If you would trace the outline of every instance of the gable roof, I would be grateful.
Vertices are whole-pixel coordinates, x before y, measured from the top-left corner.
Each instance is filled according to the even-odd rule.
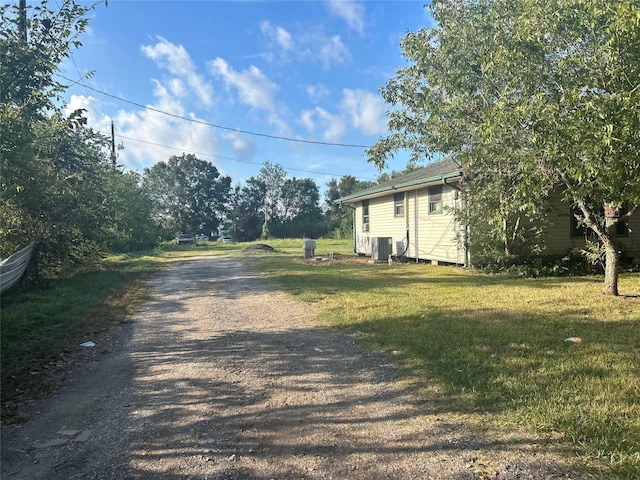
[[[418,169],[390,180],[335,200],[335,203],[353,203],[353,202],[385,195],[391,192],[401,192],[414,189],[419,186],[426,186],[429,184],[442,184],[445,180],[452,179],[459,179],[462,175],[462,168],[456,161],[451,158],[446,159],[430,164],[425,167]]]

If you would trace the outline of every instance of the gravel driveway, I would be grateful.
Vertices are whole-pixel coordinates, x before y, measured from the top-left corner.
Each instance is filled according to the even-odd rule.
[[[473,435],[456,416],[430,409],[428,401],[418,401],[393,383],[393,365],[389,358],[359,346],[353,337],[315,326],[309,319],[315,314],[310,307],[294,301],[243,266],[242,259],[204,258],[175,265],[152,280],[153,296],[132,322],[92,349],[93,357],[69,374],[59,394],[38,404],[37,411],[27,424],[2,428],[2,479],[9,479],[343,479],[503,479],[592,478],[569,473],[563,463],[534,438],[512,433],[501,440]]]

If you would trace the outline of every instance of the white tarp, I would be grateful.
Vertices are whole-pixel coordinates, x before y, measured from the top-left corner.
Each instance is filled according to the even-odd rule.
[[[0,262],[0,293],[3,292],[15,284],[22,276],[30,259],[34,244],[33,242],[21,250],[13,254]]]

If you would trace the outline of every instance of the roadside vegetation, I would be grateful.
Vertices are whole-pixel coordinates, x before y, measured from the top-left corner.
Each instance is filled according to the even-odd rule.
[[[58,375],[68,369],[72,363],[81,359],[82,350],[81,343],[96,340],[129,320],[129,316],[144,299],[145,291],[140,281],[161,266],[157,258],[142,255],[138,257],[111,257],[102,262],[72,276],[51,281],[47,287],[37,291],[10,290],[2,294],[0,310],[1,392],[1,417],[3,423],[12,423],[24,420],[23,406],[31,400],[47,396],[56,390]]]
[[[301,301],[313,303],[318,311],[318,323],[356,333],[368,346],[388,352],[399,368],[399,382],[426,399],[434,415],[459,414],[480,428],[511,430],[515,428],[533,429],[557,444],[569,444],[580,462],[595,469],[605,468],[614,478],[640,478],[640,333],[640,275],[623,273],[619,283],[623,297],[601,296],[601,276],[529,279],[411,263],[374,264],[353,255],[349,240],[318,240],[317,260],[302,260],[302,240],[267,240],[276,253],[244,253],[247,243],[186,245],[167,244],[149,255],[134,257],[111,257],[97,268],[55,282],[41,292],[2,294],[2,422],[18,422],[23,402],[55,391],[57,374],[84,353],[80,343],[107,334],[124,322],[146,296],[141,280],[166,264],[211,255],[242,255],[253,269],[259,270]],[[564,341],[570,337],[581,337],[580,345]],[[327,260],[329,252],[334,252],[334,261]]]

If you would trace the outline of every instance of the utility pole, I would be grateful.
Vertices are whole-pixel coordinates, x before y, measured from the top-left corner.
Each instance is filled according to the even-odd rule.
[[[26,15],[26,0],[19,0],[19,30],[24,43],[27,43],[28,38],[27,38]]]
[[[114,124],[112,120],[111,123],[111,158],[113,167],[115,168],[116,164],[116,152],[115,141]]]

